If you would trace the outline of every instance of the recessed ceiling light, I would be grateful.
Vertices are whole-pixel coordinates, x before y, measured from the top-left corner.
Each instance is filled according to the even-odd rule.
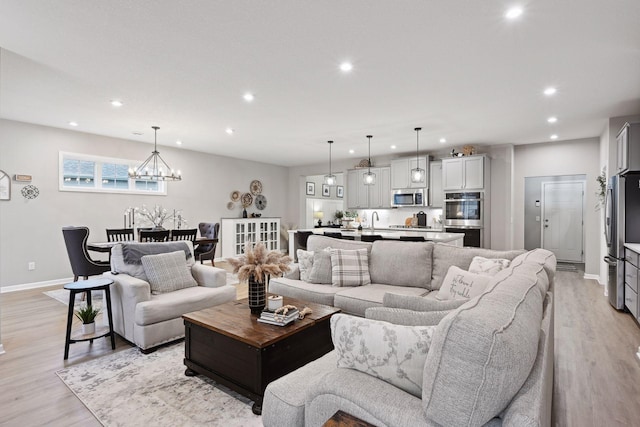
[[[233,129],[229,127],[228,126],[225,130],[225,131],[227,134],[232,135],[234,133],[234,129]]]
[[[123,106],[123,102],[118,100],[111,100],[111,105],[115,107],[119,107]]]
[[[558,135],[556,134],[554,134],[550,136],[550,140],[551,139],[553,140],[558,139]]]
[[[349,149],[349,154],[354,154],[355,152],[355,150],[353,149]]]
[[[144,135],[143,134],[143,132],[137,131],[133,131],[132,134],[138,136]]]
[[[344,62],[340,64],[340,70],[345,73],[352,71],[353,67],[353,65],[349,62]]]
[[[444,138],[440,138],[439,142],[442,143],[446,143],[446,139]]]
[[[395,145],[391,145],[390,148],[394,150],[398,147]]]
[[[74,121],[72,121],[68,122],[69,125],[73,127],[77,127],[78,125],[78,123]]]
[[[556,94],[557,90],[555,87],[548,87],[544,89],[543,93],[547,96],[551,96],[555,94]]]
[[[523,14],[523,10],[520,6],[516,6],[507,10],[506,14],[505,12],[505,17],[510,20],[513,20],[518,18]]]
[[[549,117],[547,120],[548,123],[556,123],[558,121],[557,117],[551,116],[553,117]]]
[[[180,146],[184,143],[180,140],[176,140],[176,145],[178,145]]]
[[[243,97],[246,102],[252,102],[255,98],[254,94],[246,92],[243,96]]]

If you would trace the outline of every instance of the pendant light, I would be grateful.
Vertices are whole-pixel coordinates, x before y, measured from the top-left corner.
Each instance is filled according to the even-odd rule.
[[[367,135],[368,141],[369,150],[368,165],[368,172],[364,174],[363,175],[363,179],[364,185],[375,185],[376,178],[376,174],[371,172],[371,167],[370,146],[370,141],[372,137],[372,135]]]
[[[425,175],[425,170],[420,168],[419,147],[419,131],[421,130],[420,126],[413,129],[416,131],[416,168],[411,169],[411,182],[416,183],[420,183],[424,182],[426,174]]]
[[[324,184],[325,184],[329,186],[335,186],[337,182],[336,176],[332,174],[331,165],[331,149],[333,142],[334,141],[327,141],[329,145],[329,174],[324,176]]]
[[[167,181],[169,180],[178,181],[182,179],[180,171],[175,172],[162,158],[157,149],[157,130],[161,128],[157,126],[152,126],[155,132],[154,141],[154,149],[151,155],[138,167],[133,169],[129,169],[129,178],[140,180],[157,181]]]

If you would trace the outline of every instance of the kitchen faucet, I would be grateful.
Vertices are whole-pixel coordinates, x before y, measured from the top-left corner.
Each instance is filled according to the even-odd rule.
[[[374,220],[377,219],[379,222],[379,217],[377,211],[373,211],[371,217],[371,224],[370,229],[373,230],[375,229],[375,224]]]

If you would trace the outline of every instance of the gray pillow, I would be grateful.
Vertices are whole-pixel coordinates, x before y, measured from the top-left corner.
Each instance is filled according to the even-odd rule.
[[[317,250],[313,252],[313,264],[309,276],[309,282],[316,284],[332,284],[332,279],[331,248],[327,248],[323,250]]]
[[[197,286],[197,283],[193,277],[185,259],[185,255],[183,251],[172,252],[160,254],[143,256],[141,259],[144,270],[149,282],[152,294],[158,294],[172,292],[184,288]]]

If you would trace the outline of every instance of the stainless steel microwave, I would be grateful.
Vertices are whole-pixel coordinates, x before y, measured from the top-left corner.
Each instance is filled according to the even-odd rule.
[[[393,190],[392,194],[391,203],[392,207],[415,206],[425,206],[424,189],[402,189],[398,190]]]

